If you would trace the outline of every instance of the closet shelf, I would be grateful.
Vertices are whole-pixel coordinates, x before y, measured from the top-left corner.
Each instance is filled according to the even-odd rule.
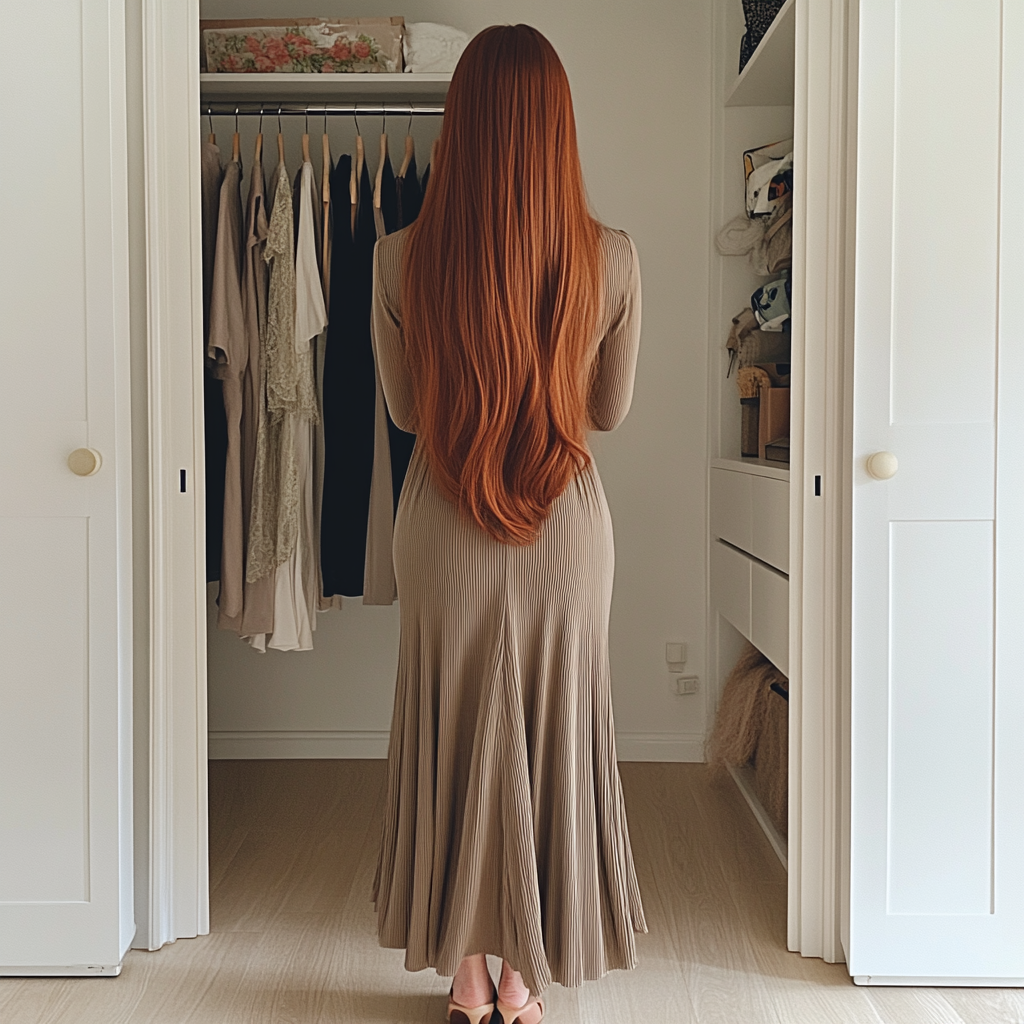
[[[713,458],[711,462],[712,468],[721,469],[780,480],[789,481],[790,477],[790,470],[787,465],[765,460],[740,457]]]
[[[289,74],[279,73],[257,74],[228,74],[200,73],[200,93],[202,101],[257,101],[354,102],[444,101],[452,74]]]
[[[794,102],[794,88],[796,0],[786,0],[758,47],[726,95],[725,106],[791,106]]]

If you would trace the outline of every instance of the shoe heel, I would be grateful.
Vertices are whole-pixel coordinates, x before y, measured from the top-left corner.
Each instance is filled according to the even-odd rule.
[[[489,1024],[495,1008],[493,1003],[473,1008],[465,1007],[450,1002],[448,1010],[448,1018],[449,1024]]]
[[[447,1013],[448,1024],[489,1024],[495,1009],[494,1001],[475,1007],[466,1007],[454,1001],[450,991]]]
[[[519,1007],[513,1007],[498,1000],[495,1007],[501,1018],[501,1024],[517,1024],[520,1016],[536,1005],[540,1011],[540,1018],[538,1018],[538,1024],[545,1018],[545,1006],[542,998],[536,998]]]

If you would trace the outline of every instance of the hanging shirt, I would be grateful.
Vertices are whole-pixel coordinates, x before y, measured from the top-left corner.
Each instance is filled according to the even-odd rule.
[[[323,380],[325,448],[321,545],[324,603],[334,604],[337,597],[362,595],[366,552],[367,527],[374,446],[375,375],[370,333],[373,249],[376,242],[370,177],[365,162],[360,177],[353,233],[349,181],[353,160],[343,156],[335,169],[332,184],[333,225],[330,318]]]
[[[220,195],[210,308],[210,327],[206,355],[210,373],[221,382],[226,440],[223,483],[222,540],[219,606],[230,616],[237,616],[242,611],[244,575],[244,544],[242,514],[242,474],[241,435],[243,378],[248,360],[248,348],[242,302],[242,213],[240,192],[242,169],[239,161],[231,161],[225,169]]]
[[[262,349],[265,359],[266,416],[258,431],[252,526],[247,576],[257,579],[274,571],[274,630],[270,637],[252,637],[253,646],[262,650],[264,645],[284,650],[312,648],[312,608],[315,602],[315,583],[309,588],[307,566],[311,563],[312,453],[312,426],[318,417],[311,345],[297,340],[296,315],[298,294],[292,192],[285,166],[278,167],[274,201],[264,258],[270,267],[267,325]]]
[[[243,552],[247,561],[258,429],[265,412],[265,392],[261,378],[261,341],[266,327],[268,292],[268,269],[263,257],[268,231],[267,207],[262,164],[258,154],[253,162],[246,205],[241,294],[246,348],[245,368],[242,377],[241,450],[241,489]],[[243,573],[243,601],[240,613],[229,615],[222,598],[217,622],[220,628],[234,631],[245,638],[273,632],[273,574],[250,582]]]

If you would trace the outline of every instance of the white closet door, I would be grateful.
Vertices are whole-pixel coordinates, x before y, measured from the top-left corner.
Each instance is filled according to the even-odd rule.
[[[0,218],[0,629],[0,974],[114,974],[134,934],[131,899],[130,736],[131,633],[130,458],[124,55],[123,3],[112,0],[40,0],[32,5],[0,3],[0,36],[9,42],[0,65],[0,136],[4,141]],[[79,448],[98,451],[103,463],[92,476],[78,476],[68,466],[68,454]]]
[[[860,34],[855,382],[851,909],[848,957],[851,972],[861,983],[1024,984],[1024,309],[1024,4],[995,0],[860,0]],[[867,460],[876,451],[895,454],[899,467],[889,480],[869,476]]]

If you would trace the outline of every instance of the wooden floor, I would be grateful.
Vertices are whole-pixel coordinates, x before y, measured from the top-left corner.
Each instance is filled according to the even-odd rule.
[[[369,893],[374,867],[383,775],[381,761],[223,761],[211,763],[211,936],[178,942],[155,953],[131,951],[119,979],[0,979],[0,1020],[5,1024],[186,1024],[441,1024],[448,982],[429,971],[411,975],[402,969],[402,952],[377,948]],[[973,989],[864,989],[853,986],[843,967],[800,957],[785,950],[785,876],[731,780],[713,781],[702,765],[625,763],[622,767],[633,844],[651,934],[639,937],[640,967],[573,990],[551,987],[548,1020],[554,1024],[1018,1024],[1024,1021],[1024,991]]]

